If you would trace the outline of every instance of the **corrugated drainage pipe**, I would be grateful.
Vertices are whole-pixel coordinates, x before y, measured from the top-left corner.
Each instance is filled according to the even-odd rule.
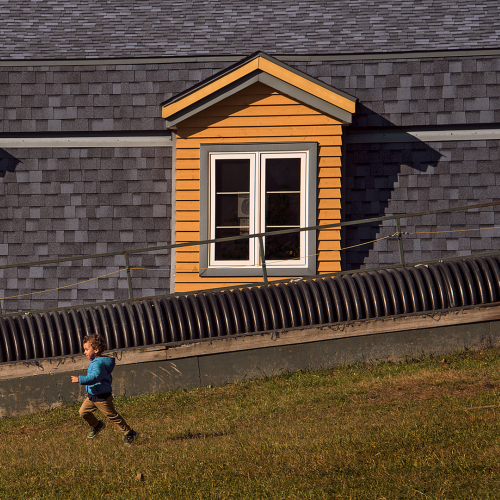
[[[109,349],[115,349],[173,343],[249,333],[342,322],[491,303],[498,301],[500,296],[500,256],[443,262],[434,264],[359,273],[220,292],[211,292],[108,305],[2,317],[0,321],[0,363],[76,355],[82,352],[82,340],[86,334],[97,332],[106,338]]]

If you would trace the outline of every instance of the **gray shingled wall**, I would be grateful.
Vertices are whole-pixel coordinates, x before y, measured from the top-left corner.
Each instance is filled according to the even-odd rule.
[[[162,65],[155,64],[139,65],[58,66],[42,67],[0,67],[0,133],[90,133],[130,131],[165,131],[165,123],[161,116],[161,103],[173,96],[209,77],[226,65],[215,62],[211,63],[189,63]]]
[[[171,243],[171,148],[104,148],[60,149],[20,149],[0,150],[0,221],[0,265],[51,259],[59,257],[112,252],[141,247],[167,245]],[[9,297],[69,285],[107,274],[124,267],[124,259],[122,255],[81,262],[26,268],[0,270],[0,297]],[[121,272],[102,279],[47,293],[25,296],[2,301],[2,311],[27,310],[125,298],[129,295],[125,272]],[[144,296],[170,292],[170,271],[132,271],[135,296]],[[131,257],[131,267],[168,269],[170,265],[169,252],[155,253]]]
[[[344,186],[346,219],[351,220],[388,215],[451,208],[500,200],[500,140],[449,142],[349,145],[346,152],[350,175],[346,177]],[[445,213],[401,219],[401,231],[408,233],[403,236],[406,263],[492,251],[500,249],[500,212],[497,206],[479,210]],[[399,263],[399,253],[397,239],[393,237],[350,250],[345,253],[345,268],[352,269]],[[396,232],[395,221],[385,221],[381,224],[371,224],[346,228],[343,247],[370,241],[392,235]]]
[[[161,103],[227,67],[230,63],[212,62],[190,62],[192,63],[97,66],[56,66],[31,68],[17,67],[0,67],[0,133],[65,132],[91,132],[165,130],[160,111]],[[289,63],[306,73],[326,83],[357,97],[359,101],[352,128],[400,126],[449,126],[500,123],[500,56],[464,57],[396,60]]]
[[[171,149],[102,149],[78,149],[0,150],[0,264],[170,243]],[[53,133],[164,132],[160,103],[228,66],[227,62],[196,62],[168,64],[89,66],[0,67],[0,134]],[[359,98],[358,109],[348,134],[400,127],[442,127],[493,125],[500,122],[500,56],[462,57],[417,59],[290,63],[308,74]],[[350,220],[407,211],[419,211],[498,199],[498,141],[347,145],[344,184],[345,219]],[[67,285],[117,270],[124,258],[112,258],[85,265],[66,265],[45,270],[0,271],[0,288],[3,297]],[[123,298],[129,293],[123,273],[57,292],[3,301],[3,310],[21,310]],[[489,232],[417,237],[406,236],[407,261],[486,251],[499,246],[496,234]],[[405,232],[442,230],[496,224],[498,217],[489,211],[460,218],[457,214],[447,221],[442,216],[410,222]],[[392,263],[398,258],[393,240],[384,240],[366,248],[350,251],[345,257],[346,267]],[[133,271],[135,296],[169,292],[169,272]],[[344,247],[395,232],[386,225],[347,231]],[[133,266],[168,268],[170,261],[165,254],[131,262]]]

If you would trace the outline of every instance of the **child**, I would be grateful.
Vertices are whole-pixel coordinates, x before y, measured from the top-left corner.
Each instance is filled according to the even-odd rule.
[[[71,376],[72,382],[86,385],[86,389],[88,397],[83,403],[79,411],[79,413],[90,426],[91,429],[87,437],[92,440],[104,429],[106,424],[102,421],[98,420],[92,412],[97,408],[124,433],[124,441],[126,446],[132,446],[138,436],[137,432],[133,430],[117,412],[114,407],[111,387],[112,379],[111,373],[115,365],[115,359],[111,357],[102,356],[102,352],[107,348],[105,339],[101,336],[97,334],[91,334],[84,337],[83,342],[84,353],[90,361],[86,376]]]

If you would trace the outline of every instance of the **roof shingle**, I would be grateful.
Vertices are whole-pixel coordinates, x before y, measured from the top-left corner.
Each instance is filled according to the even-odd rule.
[[[160,57],[206,55],[244,55],[261,50],[273,55],[326,54],[493,48],[500,48],[500,5],[498,0],[484,0],[472,3],[468,0],[421,0],[417,2],[404,0],[338,0],[334,2],[323,0],[302,0],[298,3],[285,0],[264,0],[244,2],[232,0],[149,0],[138,2],[130,0],[56,0],[49,2],[42,0],[0,0],[0,60],[122,58],[127,57]]]

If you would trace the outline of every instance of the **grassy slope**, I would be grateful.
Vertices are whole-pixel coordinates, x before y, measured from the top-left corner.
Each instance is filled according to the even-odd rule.
[[[109,425],[99,437],[91,441],[84,439],[88,429],[78,415],[78,405],[32,416],[0,420],[0,499],[77,499],[82,498],[143,499],[322,499],[499,498],[500,468],[498,464],[500,433],[498,392],[500,385],[500,350],[491,350],[483,353],[463,353],[441,359],[419,359],[400,364],[382,364],[348,367],[313,373],[297,373],[221,387],[171,392],[159,395],[116,400],[117,408],[141,434],[136,446],[125,449],[120,435]]]

